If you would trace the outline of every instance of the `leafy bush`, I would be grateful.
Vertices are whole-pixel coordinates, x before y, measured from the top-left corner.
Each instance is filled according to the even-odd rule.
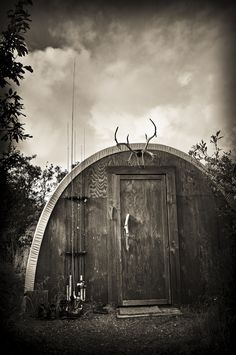
[[[213,340],[225,345],[225,349],[229,345],[234,327],[236,318],[235,286],[236,234],[236,161],[232,151],[226,152],[219,147],[219,141],[224,137],[220,135],[220,130],[216,134],[211,136],[210,142],[213,153],[209,154],[209,148],[206,142],[202,140],[191,148],[189,154],[195,159],[205,165],[207,175],[212,189],[216,197],[222,199],[222,194],[224,197],[223,202],[218,208],[218,215],[221,226],[220,247],[216,256],[216,261],[214,265],[214,270],[209,285],[209,291],[213,286],[216,291],[214,301],[210,292],[204,295],[200,302],[202,311],[207,315],[206,321],[213,336]]]
[[[1,245],[2,249],[2,253],[8,261],[13,259],[16,249],[20,246],[26,246],[30,244],[32,240],[32,231],[38,220],[40,214],[49,195],[58,183],[64,176],[68,172],[63,170],[58,166],[51,164],[43,169],[39,166],[31,164],[35,156],[25,156],[14,148],[8,153],[4,153],[2,159],[0,159],[0,173],[5,179],[2,183],[5,187],[2,191],[2,208],[0,220],[0,230],[2,238]]]

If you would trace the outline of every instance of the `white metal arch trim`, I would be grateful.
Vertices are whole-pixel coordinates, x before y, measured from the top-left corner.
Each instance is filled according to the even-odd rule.
[[[37,225],[34,235],[28,259],[26,271],[25,284],[25,291],[33,291],[34,287],[37,263],[41,245],[46,227],[52,212],[59,198],[65,189],[76,176],[89,166],[103,158],[113,154],[116,154],[128,150],[125,146],[121,146],[121,150],[117,146],[113,146],[105,149],[98,152],[86,159],[78,165],[68,174],[64,178],[59,184],[53,194],[48,201],[45,206],[42,212]],[[188,162],[194,165],[202,171],[206,171],[205,170],[204,166],[195,160],[185,153],[174,148],[167,146],[159,144],[149,144],[149,150],[153,150],[165,152],[169,153],[175,156],[179,157]],[[131,144],[132,149],[136,150],[139,149],[143,149],[145,145],[144,143],[139,143],[135,144]]]

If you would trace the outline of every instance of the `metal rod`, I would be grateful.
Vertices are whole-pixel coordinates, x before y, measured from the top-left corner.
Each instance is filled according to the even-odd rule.
[[[74,111],[75,91],[75,60],[74,58],[73,77],[72,100],[72,106],[71,127],[71,170],[73,169],[74,155]],[[74,204],[72,201],[71,208],[71,241],[72,257],[71,264],[72,284],[73,290],[75,290],[75,272],[74,251]],[[74,194],[73,178],[71,173],[71,196],[75,195]]]
[[[67,172],[69,173],[70,166],[69,157],[69,122],[67,122]]]

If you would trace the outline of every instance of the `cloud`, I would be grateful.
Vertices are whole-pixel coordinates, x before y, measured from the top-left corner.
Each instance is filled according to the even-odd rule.
[[[114,144],[114,132],[116,125],[120,127],[119,134],[120,140],[124,140],[128,132],[132,142],[144,141],[144,132],[151,134],[152,127],[148,119],[152,118],[157,124],[158,128],[157,142],[172,146],[187,152],[194,143],[202,138],[206,139],[218,129],[226,130],[227,143],[232,141],[232,134],[224,117],[227,111],[227,99],[224,91],[228,84],[228,80],[224,75],[224,66],[222,55],[226,35],[222,23],[217,19],[207,19],[203,12],[192,18],[184,18],[153,14],[147,21],[141,21],[141,16],[126,16],[121,18],[110,16],[104,25],[105,12],[100,11],[89,17],[87,13],[79,16],[79,22],[72,18],[56,23],[52,22],[49,31],[54,43],[60,43],[59,47],[47,47],[41,50],[34,50],[26,59],[34,69],[34,74],[27,75],[20,89],[29,119],[27,123],[27,130],[34,135],[34,139],[23,144],[23,149],[28,153],[37,153],[40,165],[46,160],[66,166],[67,152],[67,126],[71,119],[73,68],[74,58],[76,62],[75,83],[75,125],[77,137],[77,157],[81,156],[84,131],[86,135],[86,155],[90,155],[101,149]]]
[[[181,74],[180,74],[177,79],[178,83],[179,82],[181,86],[187,86],[191,81],[193,77],[192,73],[188,72],[186,72]]]
[[[24,99],[25,110],[28,117],[26,128],[33,136],[33,139],[23,144],[23,148],[29,154],[37,153],[39,164],[48,161],[65,165],[67,157],[67,124],[71,121],[72,109],[73,64],[75,58],[80,61],[80,65],[89,73],[89,56],[87,52],[83,50],[79,55],[71,48],[62,49],[49,47],[42,51],[35,51],[28,56],[27,62],[31,64],[34,69],[34,74],[28,74],[22,83],[21,90],[21,95]],[[82,127],[89,118],[89,108],[92,92],[89,87],[91,84],[91,80],[87,86],[85,81],[83,88],[89,92],[87,96],[84,91],[80,96],[80,100],[85,94],[85,100],[76,103],[80,107],[80,123]],[[76,93],[82,91],[77,82],[75,87]],[[78,108],[75,105],[75,115],[77,115]],[[93,127],[86,126],[93,132]]]

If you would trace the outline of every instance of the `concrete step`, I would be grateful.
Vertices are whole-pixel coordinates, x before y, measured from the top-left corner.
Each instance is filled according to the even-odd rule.
[[[133,307],[119,307],[117,310],[117,318],[127,318],[140,317],[155,316],[174,315],[178,315],[182,314],[180,310],[179,309],[175,307],[153,306],[137,306]]]

